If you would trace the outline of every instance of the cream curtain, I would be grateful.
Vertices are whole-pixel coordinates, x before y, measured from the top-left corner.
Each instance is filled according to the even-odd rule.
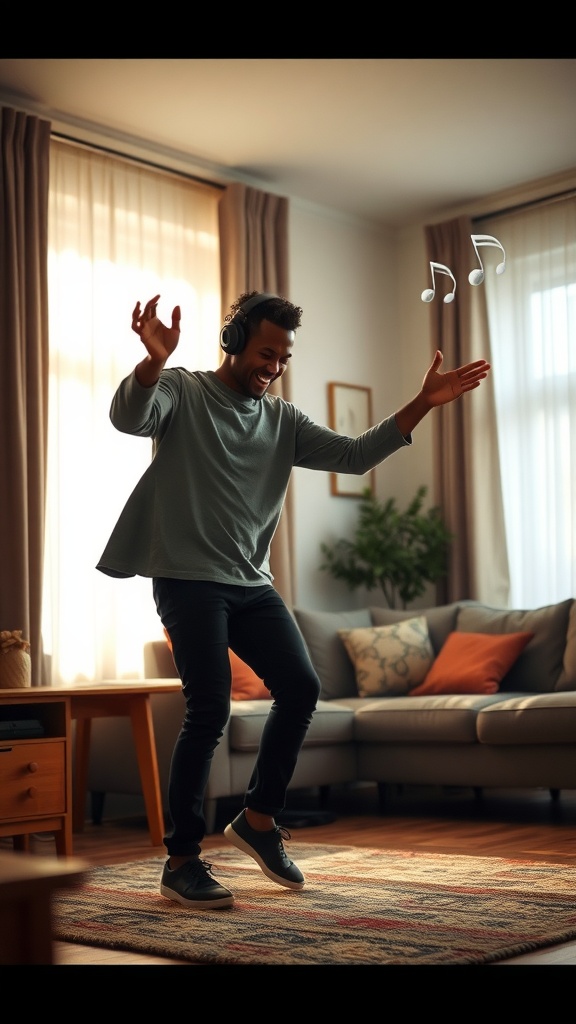
[[[135,303],[160,293],[159,314],[168,320],[175,304],[182,306],[182,339],[169,364],[209,370],[218,365],[220,318],[220,285],[218,219],[219,190],[99,152],[53,139],[50,152],[50,191],[48,255],[50,298],[49,476],[47,506],[43,633],[52,661],[53,684],[112,678],[142,678],[144,641],[163,636],[153,600],[150,579],[113,580],[94,568],[122,507],[151,458],[151,440],[120,434],[109,422],[109,407],[116,387],[143,355],[140,341],[131,330],[131,313]]]
[[[510,606],[532,608],[563,600],[576,595],[576,198],[573,194],[478,222],[476,229],[500,240],[507,256],[505,273],[497,276],[493,269],[502,256],[497,253],[485,269],[485,291],[490,331],[502,489],[501,496],[495,479],[490,480],[494,501],[503,501],[506,544],[510,569]]]
[[[276,293],[289,298],[288,233],[288,199],[233,182],[223,193],[219,204],[222,304],[222,318],[228,313],[230,306],[241,293],[254,290]],[[271,566],[275,579],[275,587],[288,606],[292,608],[295,589],[293,545],[293,502],[291,486],[289,486],[283,512],[271,548]],[[290,376],[289,372],[273,384],[271,391],[290,400]]]
[[[492,374],[474,393],[437,411],[433,421],[434,441],[434,499],[454,537],[450,550],[448,574],[437,586],[437,603],[470,598],[505,607],[508,599],[508,573],[494,399],[494,382]],[[436,275],[436,296],[430,304],[431,355],[439,348],[444,355],[444,368],[449,369],[479,358],[491,359],[484,290],[469,285],[467,274],[478,265],[471,238],[474,229],[470,218],[464,216],[425,228],[427,261],[439,263],[450,269],[456,282],[455,300],[447,304],[442,299],[454,287],[447,275]]]
[[[0,321],[2,325],[2,371],[0,375],[0,567],[0,630],[22,630],[23,637],[31,642],[32,682],[36,686],[46,681],[41,636],[41,607],[46,471],[48,395],[48,290],[46,260],[50,137],[50,122],[5,107],[0,109],[1,160],[0,171]]]

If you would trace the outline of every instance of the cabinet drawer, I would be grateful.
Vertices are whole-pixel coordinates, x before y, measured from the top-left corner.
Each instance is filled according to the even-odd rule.
[[[66,809],[65,774],[65,740],[60,740],[30,742],[18,741],[0,743],[0,818],[9,820],[40,815],[65,813]]]

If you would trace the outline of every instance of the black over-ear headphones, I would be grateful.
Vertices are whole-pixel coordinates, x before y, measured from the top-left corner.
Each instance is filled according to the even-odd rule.
[[[238,311],[231,320],[231,321],[223,326],[220,333],[220,343],[223,350],[228,353],[235,355],[241,352],[244,348],[247,340],[245,326],[247,313],[255,306],[270,299],[279,297],[277,295],[268,293],[260,293],[253,296],[240,306]]]

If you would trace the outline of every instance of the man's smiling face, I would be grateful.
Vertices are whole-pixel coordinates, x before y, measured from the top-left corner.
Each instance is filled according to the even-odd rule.
[[[262,320],[256,331],[249,339],[243,351],[236,355],[228,356],[217,372],[220,379],[238,393],[260,400],[266,393],[271,383],[284,373],[290,360],[294,343],[294,332],[278,326],[267,320]]]

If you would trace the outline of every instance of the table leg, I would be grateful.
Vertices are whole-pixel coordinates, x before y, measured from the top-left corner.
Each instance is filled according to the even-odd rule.
[[[143,694],[131,697],[130,712],[134,739],[152,846],[163,845],[164,829],[164,821],[157,755],[155,743],[150,695]]]
[[[84,828],[86,809],[86,798],[90,749],[91,719],[79,717],[76,721],[74,781],[73,800],[73,831],[78,833],[83,832]]]

